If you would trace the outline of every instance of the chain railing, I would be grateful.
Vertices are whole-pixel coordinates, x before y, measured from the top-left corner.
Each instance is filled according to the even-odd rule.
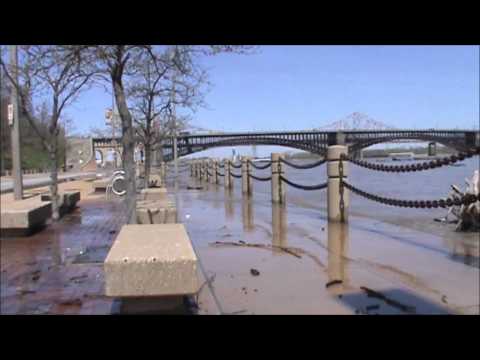
[[[233,162],[229,165],[233,168],[240,169],[242,165],[241,163],[237,165],[238,164],[234,164]]]
[[[480,200],[480,194],[476,195],[472,194],[467,194],[460,198],[448,198],[436,200],[403,200],[385,197],[369,193],[354,186],[343,180],[342,181],[343,185],[350,190],[358,195],[370,200],[392,206],[411,208],[445,208],[453,206],[468,205]]]
[[[316,162],[309,164],[299,165],[301,164],[295,164],[286,160],[287,159],[281,158],[280,161],[285,164],[296,169],[309,169],[322,165],[327,161],[326,159],[322,159]]]
[[[250,160],[248,160],[249,164],[254,168],[260,170],[266,169],[270,167],[272,163],[271,162],[270,160],[266,165],[261,166],[263,165],[257,165],[253,162]]]
[[[306,185],[295,183],[282,176],[280,176],[281,181],[282,181],[291,186],[295,188],[310,191],[314,190],[318,190],[325,189],[327,186],[327,182],[315,185]]]
[[[254,179],[258,181],[264,181],[262,182],[271,181],[272,177],[271,176],[267,177],[260,177],[253,175],[249,173],[248,175],[249,177]]]
[[[423,171],[450,165],[474,156],[480,154],[480,147],[468,151],[464,153],[458,153],[457,155],[453,155],[433,160],[426,162],[414,164],[400,165],[392,165],[376,164],[366,161],[354,159],[352,156],[347,156],[343,155],[341,159],[347,160],[356,165],[365,168],[376,171],[391,172],[408,172]]]
[[[231,171],[230,175],[235,178],[242,178],[242,175],[241,174],[239,175],[236,174],[232,172]]]

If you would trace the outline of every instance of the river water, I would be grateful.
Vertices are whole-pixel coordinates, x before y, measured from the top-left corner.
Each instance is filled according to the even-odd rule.
[[[350,194],[349,225],[328,224],[326,210],[326,190],[306,191],[286,186],[286,206],[272,206],[269,182],[253,181],[253,196],[246,200],[241,193],[241,179],[235,179],[233,192],[225,191],[223,185],[205,184],[189,177],[189,171],[184,171],[180,181],[177,199],[180,221],[184,223],[200,260],[205,277],[213,276],[210,300],[204,298],[199,306],[204,313],[289,314],[355,314],[451,313],[480,314],[479,263],[479,232],[462,233],[454,231],[454,225],[436,222],[432,219],[445,216],[446,209],[408,209],[384,205]],[[408,173],[389,173],[372,171],[349,164],[349,183],[370,193],[405,200],[433,200],[447,197],[452,183],[464,189],[465,178],[470,178],[479,166],[477,157],[463,162],[464,166],[448,166],[427,171]],[[326,182],[326,167],[324,165],[313,169],[302,170],[285,167],[285,176],[290,180],[307,186]],[[272,249],[275,245],[292,250],[296,255]],[[254,171],[257,176],[270,176],[270,169]],[[231,245],[238,242],[260,245],[264,248]],[[186,190],[187,185],[200,185],[202,190]],[[252,275],[251,269],[260,271],[260,276]],[[314,160],[294,160],[300,163],[308,163]]]

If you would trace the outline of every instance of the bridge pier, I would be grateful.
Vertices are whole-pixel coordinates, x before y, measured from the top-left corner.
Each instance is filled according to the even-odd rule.
[[[328,183],[327,198],[328,220],[334,222],[348,222],[349,190],[341,185],[341,176],[346,179],[348,176],[348,161],[340,161],[340,156],[343,154],[347,155],[349,149],[344,145],[334,145],[328,147],[327,154],[327,169]]]
[[[434,142],[430,142],[428,145],[428,156],[436,156],[436,143]]]
[[[285,186],[282,182],[280,178],[283,173],[283,169],[282,164],[280,160],[281,155],[278,153],[271,153],[271,194],[273,203],[285,203]]]
[[[162,180],[162,184],[166,184],[166,164],[163,160],[160,165],[160,175]]]
[[[247,196],[251,196],[252,194],[252,180],[250,176],[250,166],[249,161],[250,157],[244,156],[241,160],[241,164],[242,186],[242,194]]]

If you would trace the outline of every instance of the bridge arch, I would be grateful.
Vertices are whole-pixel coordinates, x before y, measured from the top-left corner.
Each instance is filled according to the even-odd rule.
[[[189,148],[183,147],[179,152],[179,157],[186,156],[198,152],[220,147],[249,146],[257,145],[272,146],[279,146],[297,149],[323,156],[326,154],[326,147],[322,145],[317,145],[307,142],[299,140],[294,140],[278,138],[270,138],[267,137],[263,138],[238,138],[228,139],[211,142],[206,144],[193,146]],[[165,160],[168,161],[172,159],[172,153],[164,155]]]
[[[365,149],[371,146],[380,144],[385,143],[390,143],[397,140],[417,140],[420,142],[436,143],[440,144],[457,151],[465,151],[470,148],[465,144],[460,143],[449,138],[444,138],[436,136],[430,136],[422,134],[422,135],[395,136],[382,137],[374,139],[370,139],[362,140],[355,142],[349,147],[349,152],[357,152],[361,150]]]

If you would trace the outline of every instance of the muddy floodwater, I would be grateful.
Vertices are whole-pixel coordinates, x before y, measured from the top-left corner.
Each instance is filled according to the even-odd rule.
[[[480,295],[479,232],[461,233],[454,231],[454,225],[433,221],[445,215],[445,209],[406,209],[379,204],[350,194],[349,225],[329,224],[326,215],[326,190],[304,191],[287,186],[285,206],[271,205],[270,183],[253,181],[253,196],[247,199],[242,197],[240,179],[235,179],[233,191],[225,191],[222,180],[220,185],[202,183],[190,177],[188,168],[180,166],[181,175],[176,198],[179,222],[184,223],[198,257],[202,287],[195,299],[197,306],[195,312],[201,314],[451,314],[480,314]],[[25,238],[1,238],[1,314],[113,314],[119,312],[115,301],[104,296],[103,262],[125,219],[122,206],[115,200],[106,201],[104,195],[84,195],[78,208],[56,224],[50,224],[39,233]],[[350,164],[349,182],[361,189],[375,194],[406,200],[432,200],[446,197],[452,183],[464,188],[464,182],[479,166],[477,158],[465,160],[464,166],[448,167],[413,173],[382,173],[363,169]],[[297,183],[312,185],[326,181],[326,169],[325,165],[311,170],[298,170],[285,167],[287,178]],[[268,170],[254,170],[257,176],[269,176]],[[170,178],[168,185],[171,195],[175,187]],[[187,190],[188,185],[199,186],[199,190]]]
[[[326,213],[326,191],[304,191],[287,187],[287,205],[273,207],[270,200],[270,183],[253,181],[254,195],[248,200],[242,199],[240,179],[235,179],[233,192],[225,191],[223,185],[204,184],[189,178],[186,171],[180,183],[177,199],[181,221],[185,223],[206,276],[211,296],[203,302],[200,295],[200,307],[205,313],[214,312],[228,314],[480,314],[479,246],[480,236],[479,232],[463,233],[455,232],[452,224],[439,223],[433,219],[445,216],[445,209],[406,209],[378,204],[351,194],[349,226],[328,223]],[[441,199],[447,195],[452,183],[464,188],[466,177],[470,178],[478,166],[478,157],[464,162],[464,166],[439,168],[430,171],[398,174],[369,171],[350,164],[349,182],[359,188],[375,194],[407,200]],[[326,170],[324,166],[309,170],[299,170],[285,167],[287,178],[298,183],[310,185],[326,182]],[[203,186],[202,190],[183,191],[187,184]],[[268,176],[270,170],[254,170],[258,176]]]

